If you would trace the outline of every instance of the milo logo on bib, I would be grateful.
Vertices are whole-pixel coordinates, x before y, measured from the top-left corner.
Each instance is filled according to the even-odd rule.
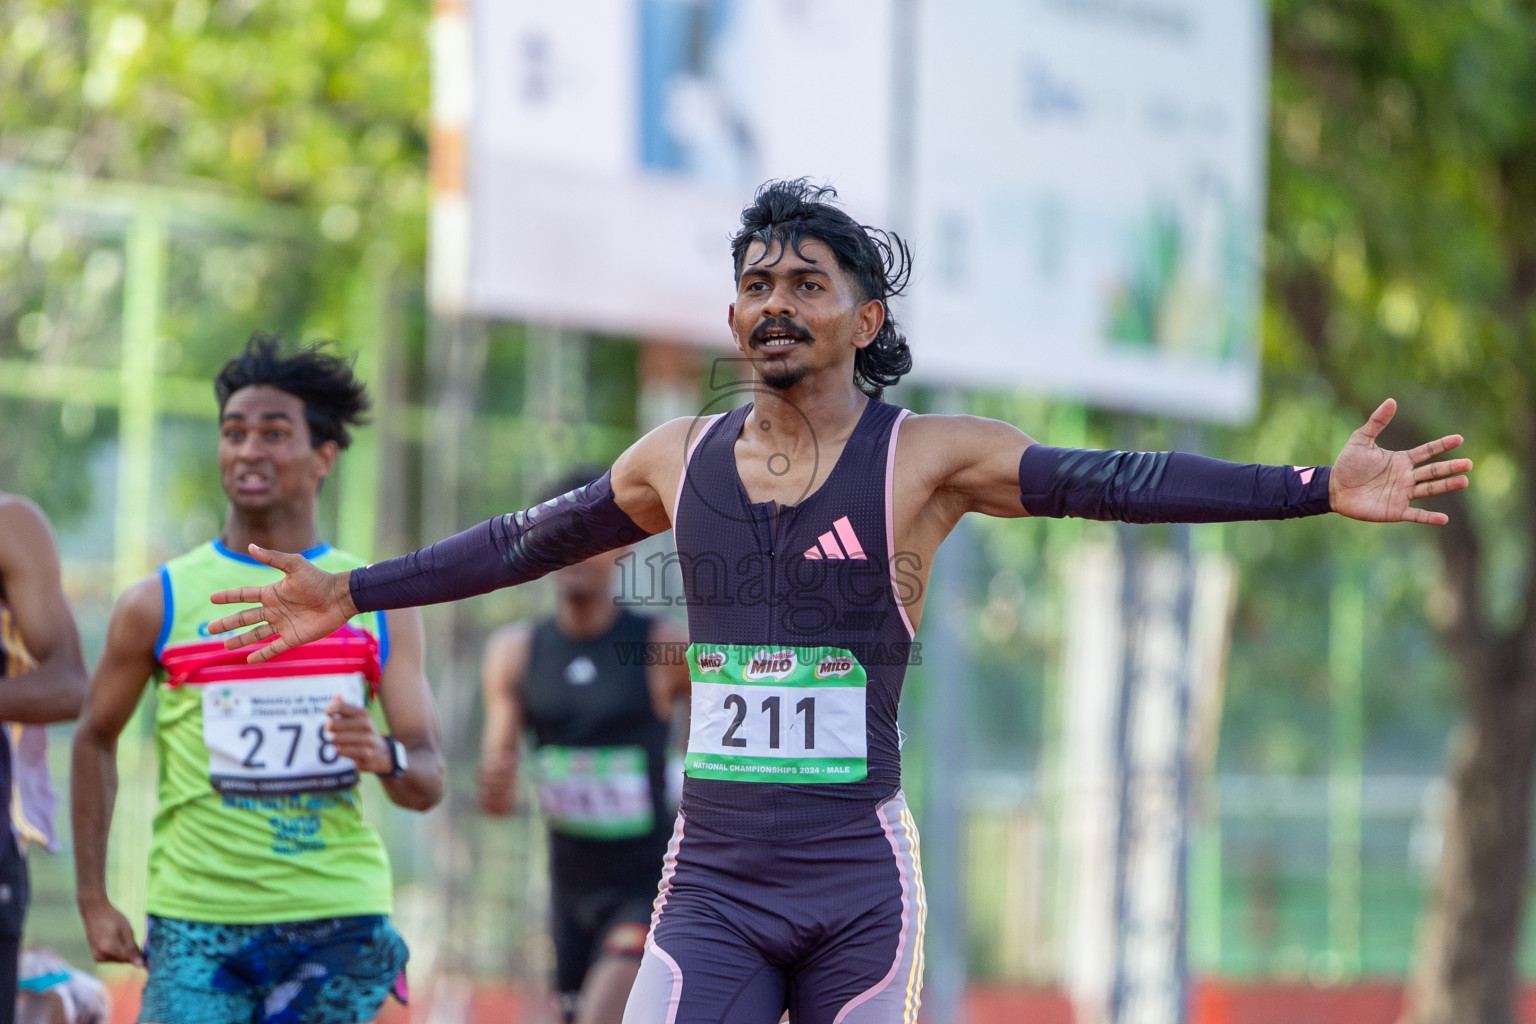
[[[845,677],[853,671],[855,663],[851,656],[829,656],[818,662],[814,671],[816,678],[821,679]]]
[[[753,655],[743,673],[744,679],[755,682],[770,678],[782,682],[795,672],[799,665],[798,660],[794,651],[785,649],[773,652],[761,651]]]
[[[693,682],[687,773],[691,777],[743,782],[828,783],[861,781],[867,774],[866,693],[867,673],[856,657],[843,649],[794,647],[770,648],[737,645],[693,644],[687,653]]]

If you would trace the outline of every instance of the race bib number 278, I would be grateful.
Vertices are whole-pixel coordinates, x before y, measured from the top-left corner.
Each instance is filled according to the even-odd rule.
[[[358,774],[353,761],[341,756],[324,731],[327,723],[326,708],[338,694],[345,703],[363,707],[364,681],[361,674],[290,677],[206,685],[203,692],[203,734],[209,757],[209,778],[214,789],[224,794],[275,795],[348,789],[357,784]]]
[[[688,653],[692,683],[689,750],[685,764],[689,777],[735,781],[793,783],[858,782],[867,776],[866,692],[867,676],[863,666],[849,652],[840,649],[693,644]]]

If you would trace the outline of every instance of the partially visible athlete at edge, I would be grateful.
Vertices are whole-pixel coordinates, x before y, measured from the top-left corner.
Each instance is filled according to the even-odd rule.
[[[252,550],[288,575],[276,584],[222,592],[214,602],[260,604],[217,621],[214,632],[258,626],[225,642],[258,661],[324,634],[358,610],[452,600],[523,581],[646,535],[673,527],[689,601],[693,695],[687,779],[644,959],[626,1011],[625,1024],[772,1024],[786,1007],[796,1024],[910,1024],[917,1012],[924,908],[915,829],[902,797],[895,713],[910,639],[920,621],[933,554],[963,514],[1068,516],[1139,522],[1200,522],[1284,518],[1332,511],[1361,521],[1442,524],[1447,517],[1410,503],[1467,486],[1468,459],[1431,461],[1463,443],[1455,434],[1398,453],[1375,446],[1396,408],[1388,398],[1352,436],[1331,467],[1245,466],[1179,453],[1125,453],[1046,448],[1009,424],[973,416],[911,415],[878,399],[912,364],[885,302],[906,282],[907,250],[895,237],[859,225],[831,203],[832,193],[801,181],[769,183],[746,209],[732,247],[738,291],[726,317],[737,346],[755,365],[754,403],[720,416],[673,420],[642,437],[597,481],[534,509],[498,517],[419,552],[348,573],[326,574],[288,553]]]
[[[679,656],[687,644],[685,632],[666,621],[637,614],[615,601],[616,559],[611,551],[555,572],[555,614],[536,624],[515,623],[498,630],[487,640],[482,676],[485,712],[478,790],[482,811],[499,816],[513,812],[516,803],[518,751],[525,730],[536,746],[530,758],[549,839],[550,929],[555,954],[554,991],[566,1024],[619,1024],[646,942],[650,912],[675,809],[668,794],[667,761],[675,710],[686,707],[690,683],[687,665]],[[590,481],[595,474],[575,469],[553,492],[559,494]]]
[[[49,522],[38,506],[25,498],[0,491],[0,723],[26,724],[27,731],[8,725],[0,726],[0,821],[12,822],[25,814],[19,800],[17,758],[35,741],[46,744],[39,732],[43,724],[74,719],[81,709],[88,682],[77,625],[62,588],[60,559]],[[16,1010],[18,963],[30,890],[27,862],[14,830],[6,827],[0,837],[0,1024],[12,1024]]]

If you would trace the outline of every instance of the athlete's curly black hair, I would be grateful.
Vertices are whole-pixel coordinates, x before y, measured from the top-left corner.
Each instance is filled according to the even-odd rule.
[[[869,396],[879,398],[884,388],[898,382],[913,366],[908,344],[889,308],[889,300],[903,291],[911,275],[911,256],[906,243],[894,233],[859,224],[835,204],[836,190],[802,178],[766,182],[741,214],[741,229],[730,242],[738,284],[745,267],[748,250],[752,242],[761,242],[769,249],[773,240],[780,242],[780,253],[790,250],[803,257],[799,247],[807,238],[821,241],[831,249],[840,267],[854,278],[861,290],[864,301],[879,300],[885,308],[885,322],[873,342],[855,354],[854,383]]]
[[[289,355],[282,354],[281,336],[257,331],[250,336],[243,352],[229,359],[216,376],[214,386],[221,416],[228,400],[236,392],[249,386],[266,385],[291,394],[302,400],[314,448],[327,441],[335,441],[342,450],[350,445],[349,426],[365,424],[370,402],[364,384],[355,377],[350,359],[324,351],[329,342],[317,342]]]

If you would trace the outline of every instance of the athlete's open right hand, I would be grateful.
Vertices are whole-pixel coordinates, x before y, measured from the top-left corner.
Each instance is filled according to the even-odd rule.
[[[146,966],[144,956],[134,937],[132,926],[126,917],[109,902],[102,902],[80,908],[87,939],[94,959],[100,963],[114,962],[131,964],[142,968]]]
[[[268,550],[253,544],[248,548],[255,559],[283,571],[284,578],[268,586],[236,588],[211,595],[214,604],[259,604],[210,623],[208,632],[217,634],[253,625],[257,628],[225,638],[225,647],[229,650],[265,643],[246,658],[249,663],[261,663],[288,649],[332,634],[358,613],[350,594],[349,573],[326,573],[300,555]]]

